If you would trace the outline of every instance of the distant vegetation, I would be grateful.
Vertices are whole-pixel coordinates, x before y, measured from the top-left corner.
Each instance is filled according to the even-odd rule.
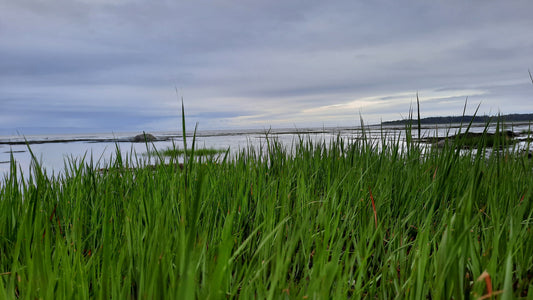
[[[457,148],[490,148],[494,147],[499,148],[509,147],[519,142],[520,140],[514,139],[520,134],[516,134],[511,131],[500,131],[496,133],[474,133],[472,132],[460,133],[456,135],[441,137],[437,137],[421,138],[420,141],[433,144],[441,148],[447,146],[453,146]],[[524,141],[529,141],[527,137]]]
[[[460,123],[467,124],[472,121],[475,123],[487,123],[490,121],[495,121],[499,120],[505,122],[533,122],[533,113],[528,114],[512,114],[497,116],[467,116],[469,115],[461,116],[432,117],[423,118],[419,119],[421,124],[447,124]],[[404,125],[410,122],[416,124],[418,120],[403,119],[405,120],[386,121],[381,123],[384,125]]]
[[[186,154],[190,156],[192,153],[192,149],[188,149],[186,150],[172,147],[159,152],[164,156],[175,157],[182,156]],[[211,156],[224,153],[228,150],[223,149],[205,148],[201,148],[199,149],[195,149],[194,151],[194,155],[197,156]]]

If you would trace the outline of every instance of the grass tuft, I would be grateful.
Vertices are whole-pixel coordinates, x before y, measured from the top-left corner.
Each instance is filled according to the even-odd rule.
[[[213,156],[223,154],[228,150],[221,149],[207,148],[201,148],[199,149],[195,149],[194,151],[194,155],[197,156]],[[190,157],[192,153],[192,149],[187,149],[186,151],[183,149],[170,148],[163,150],[160,152],[163,156],[176,157],[182,156],[186,153]]]

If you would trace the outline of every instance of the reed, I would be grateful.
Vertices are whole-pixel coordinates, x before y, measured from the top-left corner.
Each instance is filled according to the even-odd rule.
[[[11,169],[0,190],[0,299],[154,299],[285,298],[296,299],[365,298],[464,299],[499,295],[504,298],[533,297],[533,188],[533,162],[525,156],[505,147],[497,151],[422,148],[419,143],[411,142],[408,149],[397,139],[377,141],[362,139],[314,142],[302,136],[289,150],[275,139],[269,138],[263,148],[248,147],[231,159],[226,156],[196,156],[193,148],[180,169],[176,156],[169,161],[161,155],[159,164],[149,167],[142,156],[116,154],[105,167],[87,157],[69,161],[64,175],[48,176],[35,160],[29,178],[21,178],[12,158]]]

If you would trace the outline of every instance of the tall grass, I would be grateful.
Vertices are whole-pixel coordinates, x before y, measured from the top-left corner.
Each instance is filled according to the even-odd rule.
[[[533,211],[532,206],[533,162],[511,150],[494,151],[488,156],[481,151],[460,152],[455,148],[424,150],[414,141],[406,152],[399,139],[376,141],[366,139],[344,140],[339,137],[328,142],[315,142],[302,136],[291,151],[274,139],[267,139],[266,149],[246,148],[233,159],[195,156],[187,152],[183,170],[174,157],[149,168],[143,160],[133,155],[122,156],[120,150],[105,168],[86,158],[69,162],[65,176],[49,177],[35,160],[32,174],[21,180],[15,161],[0,191],[0,299],[156,299],[283,298],[298,299],[361,298],[462,299],[498,295],[504,298],[533,297]]]

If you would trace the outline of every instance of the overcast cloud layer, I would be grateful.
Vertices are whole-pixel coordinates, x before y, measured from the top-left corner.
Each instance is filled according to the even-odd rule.
[[[92,0],[0,0],[0,134],[177,130],[180,123],[180,97],[184,99],[188,122],[199,122],[199,129],[250,128],[358,125],[360,113],[368,123],[405,117],[418,91],[423,116],[460,115],[467,96],[471,113],[480,102],[480,113],[532,113],[533,87],[527,69],[533,69],[533,1],[455,1],[386,1],[290,1],[231,1],[201,0],[190,1]]]

